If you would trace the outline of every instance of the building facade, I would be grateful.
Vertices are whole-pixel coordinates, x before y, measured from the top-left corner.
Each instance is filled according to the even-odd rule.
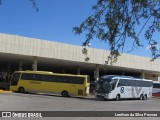
[[[85,57],[82,53],[82,47],[73,45],[56,42],[31,38],[24,37],[15,35],[0,34],[0,72],[6,72],[9,74],[16,70],[36,70],[51,71],[60,73],[81,74],[86,74],[90,75],[92,80],[96,80],[99,76],[109,74],[126,75],[150,79],[158,81],[160,74],[160,60],[158,59],[152,62],[151,63],[150,58],[139,56],[128,54],[123,54],[119,57],[117,62],[112,65],[108,65],[107,67],[104,67],[105,62],[109,53],[109,51],[98,49],[92,48],[88,48],[88,55],[91,61],[85,62]]]

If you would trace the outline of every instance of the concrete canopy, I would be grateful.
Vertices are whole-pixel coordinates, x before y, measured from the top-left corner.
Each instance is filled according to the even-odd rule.
[[[36,57],[38,62],[38,70],[50,70],[59,72],[61,72],[56,69],[58,68],[68,70],[71,72],[76,73],[77,68],[80,68],[81,73],[92,74],[94,73],[96,65],[98,65],[100,71],[100,75],[105,74],[109,71],[115,72],[119,72],[121,74],[128,72],[134,73],[138,73],[141,75],[142,71],[144,71],[149,74],[156,75],[156,76],[160,75],[160,60],[156,60],[152,62],[150,62],[150,58],[133,55],[127,54],[123,54],[119,58],[117,62],[111,66],[108,66],[107,69],[104,69],[104,64],[108,54],[109,54],[109,51],[101,50],[100,49],[88,48],[90,60],[91,61],[87,62],[84,61],[85,57],[82,53],[82,47],[78,46],[61,43],[50,41],[37,39],[18,36],[16,35],[0,34],[0,45],[1,43],[0,52],[0,65],[7,64],[5,65],[10,65],[18,66],[21,61],[24,67],[23,70],[28,69],[32,69],[32,66],[34,58]]]

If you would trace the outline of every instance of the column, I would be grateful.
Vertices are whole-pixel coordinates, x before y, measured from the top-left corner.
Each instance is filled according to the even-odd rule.
[[[95,66],[94,76],[95,80],[98,80],[99,76],[99,65],[97,63]]]
[[[38,62],[38,58],[37,57],[33,57],[33,62],[32,67],[33,71],[37,71]]]
[[[142,71],[141,76],[142,79],[145,79],[145,71]]]
[[[160,74],[158,77],[158,81],[160,82]]]

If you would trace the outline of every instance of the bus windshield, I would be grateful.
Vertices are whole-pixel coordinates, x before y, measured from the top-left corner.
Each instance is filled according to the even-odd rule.
[[[108,93],[113,90],[114,90],[115,87],[117,82],[117,79],[113,79],[109,78],[105,79],[101,78],[96,82],[96,92],[101,93]]]

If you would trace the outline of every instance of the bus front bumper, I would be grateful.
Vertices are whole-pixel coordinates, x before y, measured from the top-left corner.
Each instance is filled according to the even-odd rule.
[[[99,98],[110,99],[110,98],[108,94],[100,93],[102,94],[98,93],[100,94],[96,94],[96,98]]]

